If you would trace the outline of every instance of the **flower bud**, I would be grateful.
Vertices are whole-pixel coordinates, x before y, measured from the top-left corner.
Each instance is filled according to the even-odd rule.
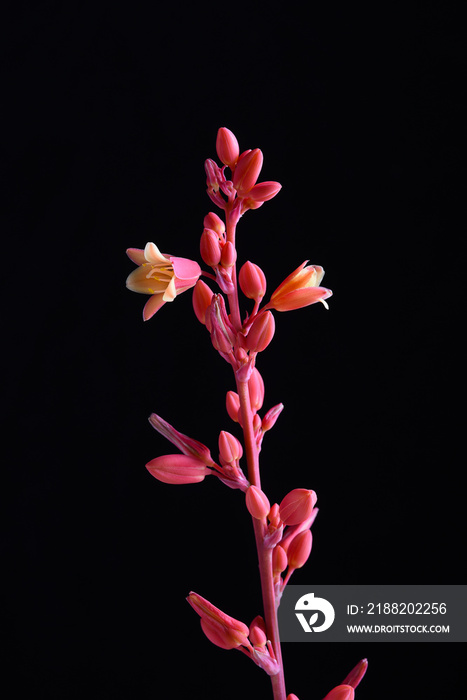
[[[344,680],[342,684],[352,686],[350,687],[356,688],[365,674],[368,666],[368,662],[366,658],[360,661],[352,670]]]
[[[255,366],[252,371],[248,381],[248,385],[250,400],[251,408],[255,411],[259,410],[262,407],[264,399],[264,382],[261,375]]]
[[[255,433],[259,433],[260,432],[262,428],[261,429],[262,424],[260,416],[256,413],[253,417],[253,426]]]
[[[225,225],[218,215],[213,212],[209,212],[204,218],[203,224],[205,229],[206,228],[210,229],[216,232],[219,236],[223,236],[225,232]]]
[[[280,526],[280,521],[279,506],[276,502],[271,508],[269,513],[268,515],[268,519],[273,527],[277,527],[276,528]]]
[[[269,430],[273,427],[284,407],[282,403],[275,406],[268,411],[263,418],[262,423],[262,429],[264,433]]]
[[[286,700],[299,700],[298,696],[292,693],[287,696]]]
[[[218,131],[216,142],[216,151],[219,158],[222,163],[232,168],[234,167],[239,156],[239,144],[234,134],[226,127],[221,127]]]
[[[280,507],[280,516],[285,525],[296,525],[309,518],[317,499],[315,491],[304,489],[299,489],[293,490],[287,494],[281,502]]]
[[[195,457],[203,462],[206,466],[215,466],[208,448],[202,443],[178,431],[166,421],[156,414],[152,413],[149,418],[150,423],[154,429],[171,442],[184,454],[190,456]]]
[[[261,520],[266,517],[270,509],[270,503],[265,493],[259,488],[251,484],[246,493],[246,505],[250,515],[256,519]]]
[[[206,314],[206,324],[211,333],[211,339],[214,347],[220,352],[226,354],[230,353],[236,341],[236,335],[230,322],[227,314],[223,297],[219,294],[215,294],[212,298],[210,307]],[[209,313],[209,321],[207,318]]]
[[[229,464],[237,462],[243,456],[243,449],[241,444],[235,436],[226,431],[221,431],[220,433],[218,442],[221,462],[225,464]]]
[[[354,690],[351,686],[347,685],[339,685],[332,690],[325,696],[324,700],[354,700],[355,694]]]
[[[207,600],[194,592],[190,592],[187,600],[200,617],[203,631],[211,642],[222,648],[227,649],[237,648],[242,645],[250,646],[248,639],[249,629],[245,624],[227,615]]]
[[[246,337],[246,345],[248,349],[253,352],[260,352],[266,349],[273,337],[275,332],[275,323],[273,315],[270,311],[266,311],[255,319]]]
[[[200,250],[201,256],[204,262],[211,267],[214,267],[219,264],[221,257],[221,248],[219,242],[219,238],[217,233],[211,229],[205,228],[201,236],[200,243]]]
[[[198,319],[201,323],[206,324],[206,313],[211,304],[213,293],[209,286],[199,279],[194,288],[192,299],[194,311]]]
[[[262,299],[266,291],[266,279],[264,273],[259,266],[249,261],[247,261],[241,268],[239,272],[239,281],[240,287],[245,296],[258,302]]]
[[[268,181],[264,182],[258,183],[248,192],[247,202],[251,201],[254,202],[261,202],[267,201],[275,197],[282,187],[280,183],[272,181]]]
[[[159,456],[145,465],[151,475],[162,482],[170,484],[182,484],[197,483],[203,481],[206,476],[212,473],[210,469],[200,460],[195,457],[181,454]]]
[[[297,569],[302,567],[307,561],[311,551],[312,545],[312,534],[310,530],[305,531],[300,533],[293,539],[288,548],[287,553],[288,564],[291,569]]]
[[[204,164],[205,168],[208,189],[216,193],[219,189],[219,182],[221,178],[221,172],[219,166],[211,159],[207,159]]]
[[[229,416],[234,422],[238,422],[238,416],[240,408],[240,402],[239,397],[237,393],[233,391],[228,391],[226,397],[226,409]]]
[[[255,149],[253,150],[241,155],[237,163],[233,177],[233,186],[237,191],[239,196],[243,196],[252,189],[256,182],[262,167],[263,161],[263,155],[260,149]]]
[[[235,247],[231,241],[227,241],[222,249],[221,259],[221,263],[223,267],[231,267],[235,264],[237,257],[237,253]]]
[[[265,646],[267,641],[266,629],[264,619],[258,615],[252,622],[249,627],[249,638],[251,642],[254,646]]]
[[[288,559],[287,554],[284,550],[280,545],[276,545],[273,551],[272,558],[273,572],[274,574],[281,573],[287,568],[288,564]]]

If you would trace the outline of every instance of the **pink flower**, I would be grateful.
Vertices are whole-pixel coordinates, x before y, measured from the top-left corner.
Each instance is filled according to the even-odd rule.
[[[173,301],[177,295],[189,289],[195,285],[201,274],[201,270],[197,262],[188,259],[162,254],[154,243],[148,242],[144,249],[128,248],[127,253],[131,260],[137,264],[138,268],[129,275],[126,281],[126,286],[132,291],[151,295],[143,310],[143,317],[145,321],[149,319],[167,302]]]
[[[332,291],[319,285],[324,275],[324,271],[322,267],[313,265],[308,266],[306,261],[285,279],[273,293],[270,300],[265,309],[275,309],[278,311],[286,311],[298,309],[315,303],[320,301],[327,307],[325,300],[332,295]]]

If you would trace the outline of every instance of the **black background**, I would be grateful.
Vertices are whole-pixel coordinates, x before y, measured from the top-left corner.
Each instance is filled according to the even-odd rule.
[[[188,292],[144,325],[141,315],[144,297],[127,292],[123,282],[133,267],[124,250],[153,240],[163,251],[198,260],[203,216],[214,208],[205,192],[204,159],[215,156],[216,129],[226,125],[237,135],[242,149],[260,147],[265,157],[262,180],[279,180],[284,187],[277,198],[243,217],[238,228],[239,265],[249,258],[265,270],[269,291],[306,258],[326,269],[324,284],[333,290],[329,312],[320,305],[276,316],[276,338],[257,363],[266,383],[265,409],[283,401],[286,410],[263,442],[263,486],[273,502],[298,485],[316,490],[320,507],[311,559],[292,583],[460,583],[464,530],[459,410],[460,378],[456,359],[462,226],[454,216],[465,187],[461,165],[465,53],[458,18],[448,9],[358,11],[333,7],[308,13],[301,4],[242,6],[175,5],[158,11],[143,4],[51,3],[6,3],[3,27],[2,206],[3,472],[2,676],[39,698],[270,697],[269,678],[242,655],[213,647],[184,599],[191,588],[247,624],[262,610],[253,540],[241,495],[213,481],[177,488],[157,483],[143,468],[148,459],[173,450],[146,422],[152,410],[216,452],[219,430],[236,430],[225,412],[224,394],[234,387],[229,367],[214,352],[205,329],[194,318]],[[464,686],[461,644],[284,645],[287,686],[303,700],[323,697],[365,655],[371,664],[356,698],[457,697]]]

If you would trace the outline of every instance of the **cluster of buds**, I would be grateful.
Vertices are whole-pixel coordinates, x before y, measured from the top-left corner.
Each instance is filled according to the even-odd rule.
[[[246,502],[247,508],[253,518],[260,519],[267,518],[267,527],[264,531],[264,543],[266,547],[272,549],[272,570],[276,601],[278,607],[284,589],[294,571],[304,566],[310,555],[312,547],[312,534],[310,529],[319,510],[315,507],[317,499],[316,493],[312,490],[297,488],[288,493],[282,500],[280,504],[276,503],[271,507],[265,493],[260,488],[251,485],[246,493]]]
[[[200,621],[202,629],[207,638],[217,646],[227,650],[234,649],[241,651],[251,659],[270,676],[276,675],[278,671],[278,665],[271,642],[267,638],[265,622],[261,616],[255,617],[249,627],[242,622],[228,615],[201,596],[194,592],[190,592],[187,600],[200,617]]]
[[[203,481],[206,476],[212,475],[216,476],[225,484],[231,488],[247,491],[249,483],[245,477],[239,463],[242,453],[241,443],[232,435],[222,430],[219,437],[219,464],[214,461],[208,448],[200,442],[181,433],[155,413],[149,416],[150,424],[180,450],[182,454],[171,454],[158,457],[147,463],[146,467],[151,475],[161,482],[175,485],[197,483]]]
[[[273,198],[281,189],[280,183],[271,181],[257,183],[263,164],[263,155],[260,149],[248,149],[241,153],[238,142],[234,134],[228,128],[222,127],[218,130],[216,145],[217,154],[223,166],[221,167],[211,159],[205,160],[205,168],[207,180],[207,192],[212,201],[223,210],[235,201],[235,208],[239,217],[249,209],[258,209],[264,202]],[[225,169],[229,167],[231,179],[226,179]]]
[[[263,405],[265,393],[265,388],[262,376],[257,368],[253,367],[248,378],[248,390],[252,414],[253,426],[256,443],[258,450],[261,448],[262,441],[265,433],[273,427],[282,411],[284,407],[282,403],[275,405],[264,414],[262,419],[258,413]],[[229,417],[243,428],[243,424],[242,413],[240,405],[240,398],[237,392],[229,390],[226,395],[226,409]]]

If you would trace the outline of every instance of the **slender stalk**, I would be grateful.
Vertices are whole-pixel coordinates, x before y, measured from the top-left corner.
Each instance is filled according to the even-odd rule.
[[[262,520],[252,518],[258,557],[265,620],[268,638],[271,642],[279,668],[279,672],[271,678],[274,700],[286,700],[286,695],[284,674],[277,615],[277,610],[272,568],[272,550],[264,546],[264,537],[267,526],[266,519]],[[251,485],[261,488],[259,464],[259,453],[254,434],[253,418],[247,381],[241,381],[237,379],[237,391],[239,395],[244,437],[245,452],[248,468],[248,479]],[[235,289],[228,297],[232,323],[238,332],[242,326],[239,307],[236,265],[232,271],[232,281]],[[227,239],[235,247],[236,225],[240,214],[232,212],[231,206],[226,206],[226,229]]]
[[[285,682],[278,625],[276,601],[274,588],[272,566],[272,550],[264,546],[264,536],[266,529],[266,521],[252,518],[258,556],[265,620],[268,637],[272,644],[275,656],[279,666],[279,673],[271,677],[274,700],[286,700]],[[258,450],[254,436],[253,421],[253,413],[251,409],[248,387],[248,382],[237,381],[237,390],[240,400],[240,407],[242,418],[245,447],[245,452],[248,468],[248,478],[251,484],[260,488],[259,457]]]

